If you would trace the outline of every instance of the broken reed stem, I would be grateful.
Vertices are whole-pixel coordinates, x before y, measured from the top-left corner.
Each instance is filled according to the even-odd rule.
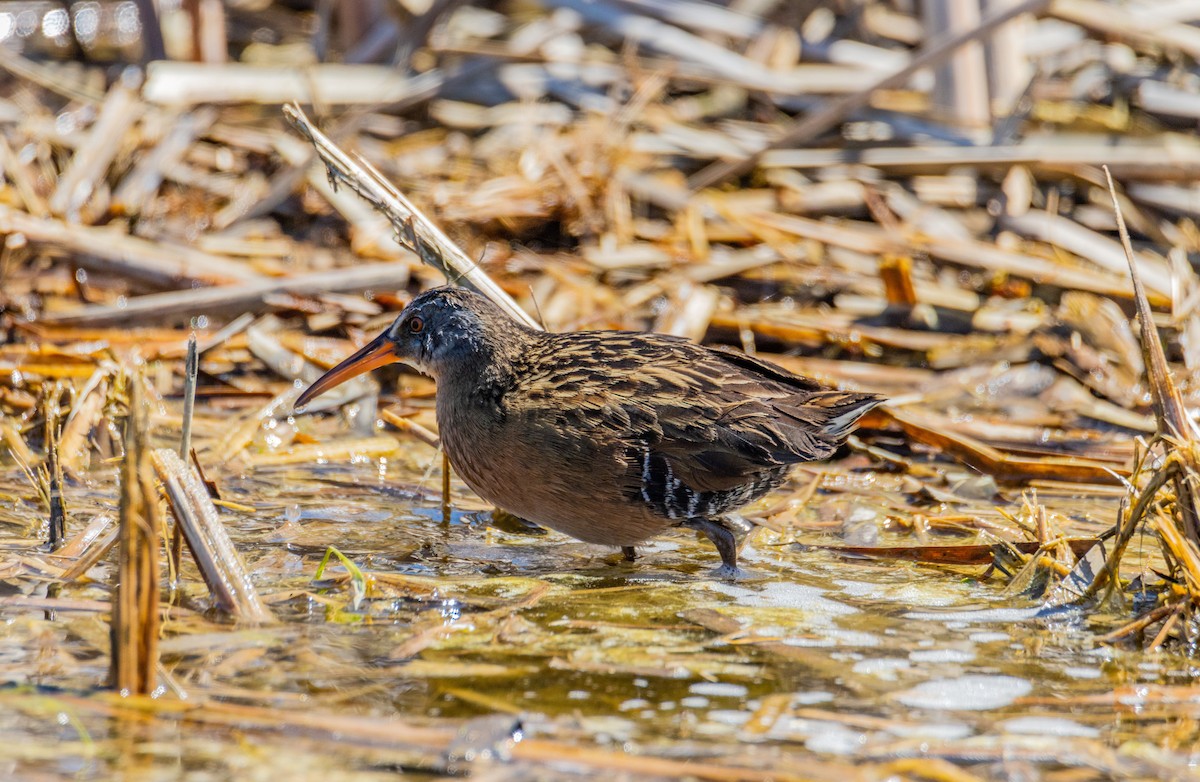
[[[184,399],[182,418],[182,429],[179,453],[180,459],[186,464],[190,461],[192,429],[198,373],[198,360],[199,354],[196,334],[194,330],[189,336],[185,366]],[[180,524],[176,521],[173,526],[170,554],[170,564],[173,584],[178,583],[182,556],[183,535]]]
[[[110,685],[120,693],[148,694],[154,689],[156,669],[158,662],[159,586],[158,535],[160,528],[157,497],[148,458],[147,437],[147,412],[141,384],[136,377],[129,376],[129,408],[124,439],[125,453],[122,463],[119,526],[119,555],[111,627],[111,656]]]
[[[267,624],[275,621],[275,617],[258,594],[246,567],[224,527],[205,486],[195,470],[170,449],[162,448],[153,451],[151,462],[164,486],[177,526],[181,528],[189,549],[218,608],[231,615],[253,624]]]

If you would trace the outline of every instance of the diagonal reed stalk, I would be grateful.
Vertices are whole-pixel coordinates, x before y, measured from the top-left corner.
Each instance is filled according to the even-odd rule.
[[[1166,456],[1131,503],[1122,504],[1129,511],[1119,516],[1113,550],[1106,558],[1105,564],[1084,594],[1084,598],[1096,596],[1106,583],[1110,590],[1116,587],[1118,567],[1125,550],[1136,532],[1148,518],[1152,507],[1169,483],[1174,489],[1169,522],[1155,516],[1149,526],[1155,530],[1169,561],[1174,562],[1173,573],[1187,586],[1192,602],[1196,601],[1195,585],[1200,585],[1200,508],[1197,503],[1197,477],[1200,473],[1200,439],[1189,417],[1181,395],[1171,376],[1142,282],[1135,264],[1132,246],[1111,174],[1105,165],[1105,172],[1121,241],[1130,269],[1148,382],[1151,388],[1158,429],[1156,440],[1164,449]]]
[[[154,470],[162,482],[169,505],[194,561],[220,610],[250,624],[270,624],[277,620],[258,594],[248,570],[226,530],[202,480],[194,467],[180,459],[176,451],[164,447],[153,451],[150,458]]]
[[[314,145],[318,155],[325,164],[332,183],[344,183],[389,220],[395,230],[397,242],[414,253],[425,263],[442,272],[450,283],[465,286],[489,298],[516,320],[534,329],[541,329],[540,325],[523,310],[431,220],[425,215],[364,158],[347,154],[313,124],[298,105],[283,106],[284,117]]]

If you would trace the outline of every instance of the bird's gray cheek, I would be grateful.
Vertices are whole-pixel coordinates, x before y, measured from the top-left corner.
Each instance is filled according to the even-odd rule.
[[[403,361],[413,369],[429,377],[435,377],[431,364],[430,355],[423,340],[419,338],[411,338],[406,345],[407,354]]]

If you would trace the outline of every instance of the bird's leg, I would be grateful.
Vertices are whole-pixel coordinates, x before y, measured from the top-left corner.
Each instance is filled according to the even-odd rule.
[[[634,546],[622,546],[621,550],[625,561],[632,562],[637,558],[636,550]]]
[[[717,574],[723,577],[737,575],[737,542],[733,533],[720,522],[705,518],[691,518],[679,525],[703,533],[716,547],[722,559],[722,565],[718,570]]]

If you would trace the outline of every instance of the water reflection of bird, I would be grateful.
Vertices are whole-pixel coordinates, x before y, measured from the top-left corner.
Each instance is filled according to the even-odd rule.
[[[442,442],[456,471],[479,496],[507,511],[588,542],[621,547],[627,559],[634,557],[634,546],[672,527],[687,527],[704,533],[720,551],[723,574],[737,573],[737,539],[719,517],[762,496],[781,484],[793,464],[830,457],[863,414],[881,401],[876,395],[834,391],[768,363],[731,350],[699,346],[682,339],[659,334],[607,331],[548,334],[519,325],[486,298],[461,288],[438,288],[417,296],[384,333],[321,377],[297,399],[297,407],[350,378],[388,363],[404,362],[437,381],[436,409]]]

